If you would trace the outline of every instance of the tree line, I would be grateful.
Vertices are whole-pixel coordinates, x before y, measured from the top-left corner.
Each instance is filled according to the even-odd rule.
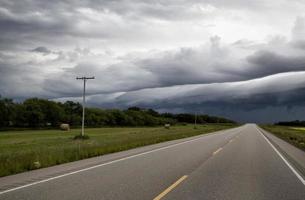
[[[275,125],[287,126],[291,126],[304,127],[305,125],[305,121],[295,120],[293,121],[283,121],[275,123]]]
[[[37,98],[31,98],[19,103],[14,102],[12,99],[4,98],[0,97],[0,128],[15,127],[43,128],[52,127],[57,127],[62,123],[67,123],[71,126],[77,127],[81,125],[82,110],[82,106],[79,102],[67,101],[63,103]],[[194,123],[195,115],[186,113],[182,114],[160,113],[152,109],[143,109],[136,107],[132,107],[125,110],[113,109],[86,108],[86,116],[85,120],[86,126],[94,127],[109,126],[152,126],[163,125],[167,123],[171,124],[182,123]],[[234,123],[234,121],[228,119],[206,115],[197,115],[197,123]]]

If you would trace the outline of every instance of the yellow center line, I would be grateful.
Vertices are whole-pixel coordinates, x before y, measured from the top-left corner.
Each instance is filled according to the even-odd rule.
[[[187,175],[185,175],[183,176],[174,183],[169,187],[161,193],[156,197],[152,200],[160,200],[162,198],[177,186],[184,180],[187,178]]]
[[[220,148],[214,152],[213,151],[213,155],[214,155],[221,151],[223,149],[221,148]]]

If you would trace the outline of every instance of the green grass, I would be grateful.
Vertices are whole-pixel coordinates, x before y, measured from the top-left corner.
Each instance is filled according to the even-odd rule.
[[[301,149],[305,151],[305,128],[303,127],[291,127],[285,126],[267,125],[262,125],[261,127],[266,130],[272,133],[280,138]]]
[[[305,131],[305,127],[290,127],[293,129],[298,130]]]
[[[105,154],[129,149],[141,146],[182,138],[188,137],[211,132],[234,127],[238,125],[226,124],[209,124],[207,125],[198,125],[196,130],[192,125],[182,126],[174,126],[169,129],[162,127],[121,128],[94,128],[86,129],[86,134],[90,135],[90,139],[84,140],[75,140],[74,137],[80,133],[80,129],[73,129],[69,132],[65,132],[58,130],[40,130],[12,131],[0,132],[0,176],[4,176],[13,174],[38,168],[46,167],[96,156]]]

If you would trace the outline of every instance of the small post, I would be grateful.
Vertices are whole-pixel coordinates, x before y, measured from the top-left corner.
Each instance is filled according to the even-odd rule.
[[[85,117],[85,103],[86,87],[86,81],[89,79],[95,79],[95,77],[78,77],[75,79],[79,80],[83,80],[83,97],[82,108],[83,106],[82,113],[82,129],[81,136],[83,137],[85,133],[84,129]]]
[[[196,128],[197,123],[197,112],[195,112],[194,126],[195,130],[197,127]]]

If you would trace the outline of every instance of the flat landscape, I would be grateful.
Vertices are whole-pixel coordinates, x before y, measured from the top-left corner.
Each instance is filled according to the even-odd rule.
[[[260,0],[256,1],[194,0],[147,1],[111,0],[50,0],[0,0],[0,200],[305,200],[305,5],[305,0]]]
[[[195,130],[194,125],[187,125],[173,126],[168,129],[161,127],[120,128],[87,128],[85,133],[91,137],[87,140],[73,140],[74,136],[80,133],[80,129],[73,129],[68,132],[57,130],[44,130],[10,131],[0,132],[0,176],[4,176],[34,169],[46,167],[105,154],[156,143],[193,136],[230,128],[237,126],[232,124],[217,124],[197,125]]]
[[[286,153],[298,156],[300,164],[304,164],[305,152],[287,143],[282,145],[282,140],[252,124],[245,125],[208,134],[136,148],[129,151],[124,151],[56,166],[0,178],[0,200],[38,199],[51,200],[57,199],[64,200],[87,199],[114,200],[167,200],[206,199],[225,200],[229,199],[240,200],[252,199],[259,200],[282,199],[304,200],[305,192],[305,181],[302,174],[286,157]],[[191,127],[184,127],[185,132],[195,130]],[[277,147],[285,150],[285,154],[280,153]],[[175,130],[179,132],[179,127]],[[204,130],[203,126],[199,129]]]

